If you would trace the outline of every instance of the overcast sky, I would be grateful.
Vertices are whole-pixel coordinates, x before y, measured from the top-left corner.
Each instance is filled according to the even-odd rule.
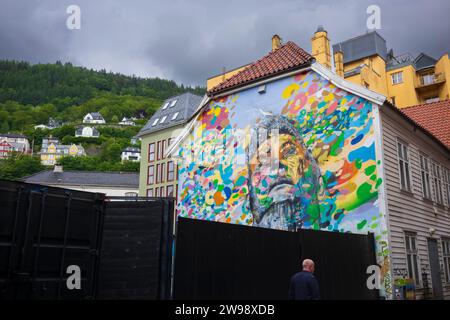
[[[277,32],[285,41],[292,40],[310,53],[310,39],[318,25],[323,25],[327,31],[332,44],[366,32],[367,7],[373,3],[381,7],[381,29],[379,33],[386,39],[388,48],[394,48],[395,55],[408,52],[414,55],[425,52],[437,58],[450,49],[450,0],[393,0],[385,1],[365,0],[321,1],[303,0],[174,0],[168,1],[146,0],[0,0],[0,59],[26,60],[35,63],[53,63],[57,60],[96,69],[100,69],[132,75],[168,78],[187,85],[205,84],[206,78],[221,72],[222,67],[229,69],[251,62],[268,53],[271,45],[271,36]],[[73,3],[81,8],[81,30],[69,30],[66,26],[67,15],[66,10]]]

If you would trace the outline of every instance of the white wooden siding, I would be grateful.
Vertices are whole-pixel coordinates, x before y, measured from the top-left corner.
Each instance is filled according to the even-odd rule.
[[[450,299],[450,284],[445,283],[445,279],[443,265],[442,238],[450,237],[450,208],[441,205],[437,205],[431,201],[423,199],[419,157],[419,152],[423,152],[446,168],[450,168],[450,153],[419,129],[414,127],[393,111],[381,106],[382,142],[386,194],[390,232],[391,259],[392,269],[407,269],[406,260],[404,232],[409,231],[416,233],[419,258],[419,272],[427,271],[428,277],[428,282],[430,289],[432,285],[429,264],[427,238],[433,238],[438,240],[440,264],[443,291],[445,299]],[[411,192],[400,191],[400,182],[398,166],[397,139],[400,139],[408,144],[410,172],[411,176]],[[419,299],[423,297],[423,290],[419,287],[416,293]],[[434,234],[430,235],[430,227],[436,230]],[[444,192],[444,199],[450,196]]]

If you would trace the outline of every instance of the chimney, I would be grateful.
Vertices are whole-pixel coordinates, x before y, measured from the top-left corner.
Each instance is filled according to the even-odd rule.
[[[61,165],[55,165],[54,168],[53,172],[56,173],[62,173],[63,171],[63,166]]]
[[[281,46],[281,38],[276,34],[272,36],[272,52],[280,48]]]
[[[334,57],[335,73],[339,76],[343,78],[344,78],[344,74],[343,59],[343,52],[339,50],[334,53]]]
[[[319,26],[317,30],[314,34],[313,39],[311,37],[312,55],[316,60],[318,62],[327,68],[331,70],[331,61],[330,46],[330,42],[327,36],[327,31],[322,27],[324,26]]]

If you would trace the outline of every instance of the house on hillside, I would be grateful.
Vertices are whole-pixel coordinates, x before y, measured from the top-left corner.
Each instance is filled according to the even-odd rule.
[[[131,118],[123,117],[123,118],[119,123],[119,125],[130,126],[135,126],[135,122]]]
[[[69,145],[64,145],[60,144],[59,139],[51,137],[43,138],[41,150],[39,153],[40,155],[41,163],[44,165],[55,165],[60,158],[68,156],[85,156],[86,154],[85,150],[82,145],[77,145],[73,144]]]
[[[434,131],[433,126],[438,122],[449,124],[450,112],[437,112],[432,123],[425,124],[392,105],[387,97],[344,79],[331,70],[331,65],[323,65],[292,41],[283,44],[278,36],[274,36],[270,53],[208,89],[206,97],[188,119],[188,123],[165,152],[178,166],[177,213],[182,217],[292,231],[303,229],[367,234],[374,233],[376,256],[381,274],[381,296],[391,300],[406,282],[415,287],[416,298],[434,297],[450,299],[450,153],[448,141]],[[141,177],[149,190],[153,187],[155,171],[143,161]],[[144,154],[154,161],[154,149],[147,149]],[[155,119],[149,126],[159,123]]]
[[[105,120],[99,112],[93,112],[85,115],[83,119],[83,123],[88,123],[105,124],[106,122]]]
[[[50,117],[47,125],[43,124],[41,124],[34,126],[34,129],[45,129],[52,130],[52,129],[60,127],[62,124],[62,122],[54,119],[51,117]]]
[[[99,131],[94,127],[85,126],[81,126],[77,128],[75,132],[75,137],[83,137],[94,138],[98,138],[100,135]]]
[[[1,150],[2,157],[6,157],[12,152],[27,153],[31,153],[30,145],[29,141],[27,137],[21,134],[7,133],[1,133],[0,136]]]
[[[174,161],[165,157],[165,150],[171,143],[173,137],[176,137],[193,113],[200,104],[202,97],[189,93],[185,93],[180,95],[171,97],[165,100],[161,106],[153,115],[146,124],[134,138],[141,138],[141,161],[140,172],[146,174],[141,174],[139,192],[141,196],[157,197],[162,196],[175,196],[177,188],[177,168]]]
[[[135,161],[137,162],[141,160],[141,152],[139,148],[133,147],[128,147],[123,150],[122,149],[121,158],[122,162],[125,161]]]
[[[62,166],[55,166],[53,170],[45,170],[29,176],[22,179],[24,182],[44,185],[82,191],[103,193],[109,196],[134,197],[138,196],[138,188],[139,174],[130,172],[103,172],[81,171],[70,170],[65,171]]]

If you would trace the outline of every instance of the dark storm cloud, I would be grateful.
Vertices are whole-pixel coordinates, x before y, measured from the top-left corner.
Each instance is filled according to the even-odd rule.
[[[381,34],[387,41],[389,48],[393,47],[396,54],[408,52],[414,55],[425,52],[437,58],[449,50],[450,21],[447,17],[450,7],[449,0],[387,1],[324,1],[302,1],[298,0],[274,1],[265,0],[189,1],[177,0],[173,1],[55,0],[37,1],[0,0],[0,58],[26,60],[34,63],[41,62],[69,61],[87,67],[143,76],[159,76],[187,84],[203,84],[206,78],[221,72],[222,67],[229,69],[249,63],[270,51],[270,37],[277,32],[284,40],[292,40],[310,52],[310,39],[318,25],[325,25],[332,44],[366,32],[367,7],[373,3],[381,7]],[[67,30],[66,25],[66,7],[72,3],[81,7],[81,30]]]

